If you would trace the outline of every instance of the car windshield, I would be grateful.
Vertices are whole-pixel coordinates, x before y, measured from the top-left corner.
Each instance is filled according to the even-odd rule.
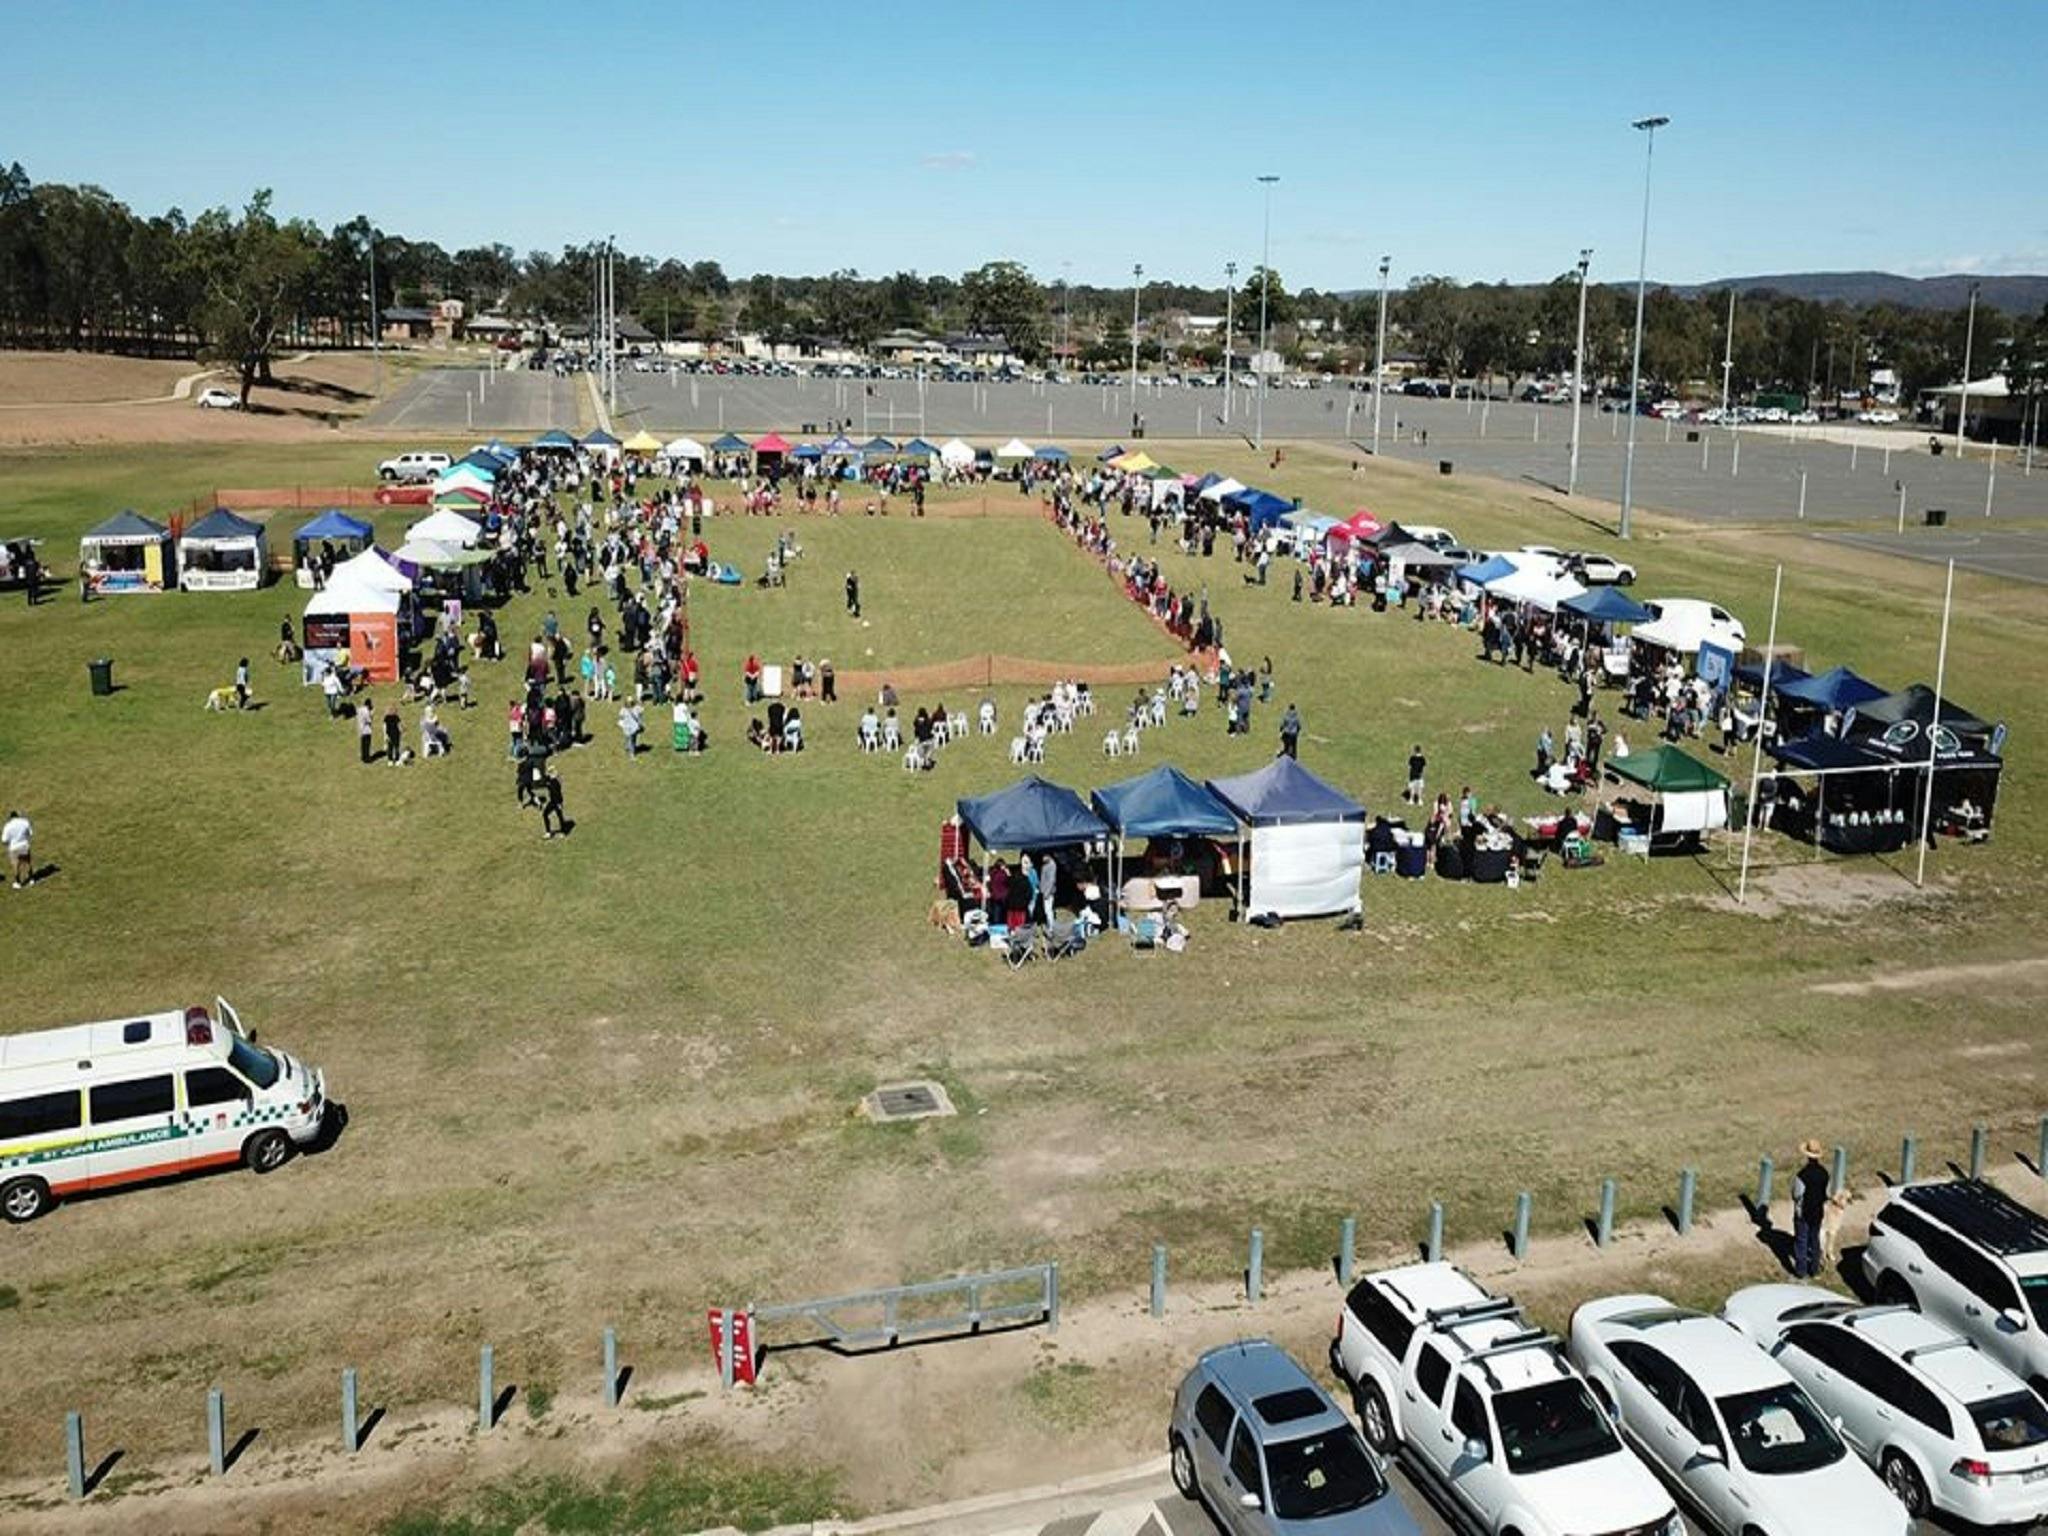
[[[2018,1391],[1971,1404],[1969,1410],[1987,1452],[2022,1450],[2048,1442],[2048,1408],[2030,1391]]]
[[[1498,1395],[1493,1404],[1508,1468],[1515,1473],[1532,1474],[1607,1455],[1620,1449],[1610,1423],[1595,1405],[1582,1383],[1573,1377]]]
[[[1346,1428],[1317,1435],[1271,1443],[1265,1449],[1273,1512],[1281,1519],[1311,1520],[1345,1512],[1378,1500],[1388,1488],[1354,1429]]]
[[[1720,1398],[1717,1405],[1732,1435],[1737,1455],[1745,1468],[1762,1476],[1808,1472],[1837,1462],[1845,1455],[1842,1443],[1799,1388],[1789,1382],[1773,1388]]]
[[[2021,1277],[2021,1288],[2036,1325],[2048,1330],[2048,1275]]]
[[[234,1069],[260,1089],[268,1089],[277,1082],[281,1070],[276,1058],[267,1051],[250,1043],[238,1035],[230,1035],[230,1061]]]

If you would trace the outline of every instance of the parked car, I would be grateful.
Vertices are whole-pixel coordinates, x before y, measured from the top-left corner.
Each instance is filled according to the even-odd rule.
[[[1569,1324],[1571,1354],[1613,1412],[1622,1432],[1711,1531],[1733,1536],[1909,1536],[1913,1522],[1872,1471],[1851,1455],[1827,1417],[1783,1368],[1723,1320],[1675,1306],[1654,1295],[1623,1295],[1586,1303]]]
[[[1970,1342],[1933,1319],[1903,1306],[1858,1306],[1832,1292],[1812,1285],[1774,1284],[1749,1287],[1729,1296],[1721,1315],[1779,1362],[1841,1429],[1842,1435],[1916,1519],[1936,1509],[1977,1525],[2026,1525],[2048,1517],[2048,1406],[2026,1384]]]
[[[196,405],[203,409],[221,409],[234,410],[242,408],[242,402],[238,393],[219,387],[209,387],[200,391],[195,398]]]
[[[1872,1222],[1862,1258],[1863,1273],[1880,1300],[1915,1306],[1972,1340],[2048,1399],[2048,1220],[1985,1181],[1964,1179],[1910,1184],[1894,1188]]]
[[[1172,1477],[1182,1496],[1204,1503],[1227,1532],[1248,1536],[1421,1536],[1417,1527],[1392,1490],[1382,1468],[1343,1413],[1297,1361],[1270,1340],[1240,1341],[1205,1353],[1184,1378],[1175,1396],[1168,1445]]]
[[[1590,1531],[1638,1536],[1678,1536],[1684,1529],[1668,1495],[1619,1439],[1556,1338],[1530,1326],[1512,1300],[1492,1296],[1463,1271],[1440,1261],[1369,1273],[1352,1289],[1341,1311],[1329,1352],[1333,1371],[1350,1389],[1369,1445],[1395,1456],[1473,1528],[1490,1536],[1565,1536]]]
[[[449,455],[443,452],[422,450],[410,450],[382,462],[378,468],[379,477],[386,481],[400,481],[415,482],[434,479],[449,468],[452,462]]]
[[[1566,560],[1566,569],[1582,583],[1588,586],[1606,584],[1626,586],[1633,584],[1636,578],[1635,567],[1604,554],[1591,552],[1572,553]]]
[[[1404,528],[1416,542],[1441,551],[1457,546],[1459,541],[1451,531],[1441,526],[1404,523]]]

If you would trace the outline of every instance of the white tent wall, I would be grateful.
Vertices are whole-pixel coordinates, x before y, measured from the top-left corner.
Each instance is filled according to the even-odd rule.
[[[1351,912],[1359,907],[1364,857],[1364,825],[1360,821],[1254,827],[1251,832],[1250,890],[1247,902],[1248,913],[1273,913],[1282,917],[1303,917]]]

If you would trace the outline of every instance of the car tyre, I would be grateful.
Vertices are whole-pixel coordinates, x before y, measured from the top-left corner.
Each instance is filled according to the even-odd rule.
[[[1617,574],[1617,583],[1622,586],[1632,586],[1635,580],[1634,572],[1625,570]]]
[[[272,1128],[258,1132],[245,1143],[243,1151],[244,1162],[254,1172],[260,1175],[275,1171],[291,1159],[293,1148],[292,1140],[284,1131]]]
[[[1390,1409],[1382,1391],[1376,1383],[1368,1381],[1354,1388],[1354,1397],[1362,1431],[1369,1445],[1382,1456],[1389,1456],[1393,1453],[1395,1441]]]
[[[1170,1471],[1175,1488],[1182,1497],[1190,1501],[1199,1501],[1199,1487],[1190,1449],[1182,1436],[1176,1433],[1170,1439]]]
[[[1884,1455],[1880,1469],[1885,1485],[1899,1501],[1911,1518],[1918,1520],[1926,1515],[1930,1506],[1929,1494],[1923,1479],[1909,1460],[1895,1450]]]
[[[9,1223],[20,1224],[32,1221],[46,1212],[53,1202],[48,1185],[38,1178],[19,1178],[0,1187],[0,1213]]]

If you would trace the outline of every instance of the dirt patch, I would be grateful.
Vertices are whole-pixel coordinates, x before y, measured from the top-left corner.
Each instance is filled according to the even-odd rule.
[[[1924,888],[1916,888],[1907,873],[1883,864],[1817,863],[1776,867],[1751,877],[1746,904],[1735,904],[1733,882],[1720,906],[1765,918],[1794,914],[1830,920],[1848,919],[1881,905],[1915,902],[1940,894],[1948,882],[1937,881]]]
[[[74,352],[0,351],[0,406],[36,406],[150,400],[171,393],[180,377],[200,370],[201,364],[187,359],[149,359]]]
[[[1833,996],[1858,997],[1882,992],[1921,991],[1987,982],[2037,987],[2048,983],[2048,956],[1993,963],[1944,966],[1880,974],[1863,980],[1816,983],[1807,987],[1810,992]]]

